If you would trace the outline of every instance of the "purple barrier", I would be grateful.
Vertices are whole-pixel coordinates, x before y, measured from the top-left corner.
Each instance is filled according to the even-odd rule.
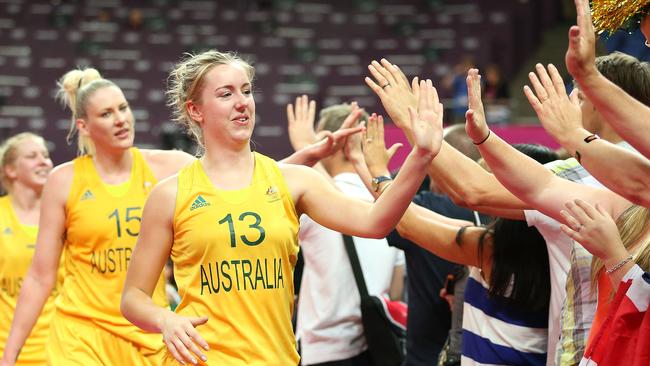
[[[548,135],[541,125],[515,125],[503,126],[491,125],[490,127],[494,133],[509,143],[513,144],[518,143],[532,143],[544,145],[554,149],[560,148],[558,144],[550,135]],[[407,139],[399,128],[391,124],[385,124],[385,135],[386,145],[390,146],[396,143],[403,143],[405,146],[399,149],[389,164],[389,169],[392,171],[401,166],[410,150]]]

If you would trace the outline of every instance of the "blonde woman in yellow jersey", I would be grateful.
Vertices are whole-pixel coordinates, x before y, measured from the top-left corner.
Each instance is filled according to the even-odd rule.
[[[21,284],[33,257],[37,233],[42,189],[53,165],[43,138],[32,133],[24,132],[7,139],[0,148],[0,182],[7,194],[0,198],[0,345],[0,352],[4,352]],[[56,291],[52,291],[46,302],[42,313],[28,338],[16,363],[18,365],[46,365],[45,347],[48,336],[50,320],[54,311],[54,301]]]
[[[357,236],[381,238],[385,236],[399,220],[421,182],[431,158],[438,150],[433,125],[441,123],[442,111],[430,81],[419,86],[419,111],[411,110],[417,140],[397,179],[374,204],[354,200],[339,192],[314,170],[308,167],[282,164],[250,150],[250,141],[255,121],[255,104],[252,92],[253,68],[234,54],[210,51],[185,58],[170,74],[168,95],[177,119],[192,129],[206,150],[201,158],[154,188],[144,208],[140,234],[129,268],[122,298],[122,311],[125,317],[141,328],[162,335],[167,348],[164,365],[187,363],[210,365],[297,365],[299,360],[291,324],[293,305],[292,273],[298,250],[297,234],[299,214],[307,214],[321,224],[334,230]],[[171,254],[181,302],[174,313],[152,300],[158,277]]]
[[[121,316],[119,306],[121,290],[140,226],[142,210],[146,197],[157,181],[173,174],[195,159],[186,153],[173,151],[140,150],[134,147],[134,119],[129,105],[120,88],[93,69],[69,71],[60,81],[61,92],[72,113],[72,130],[78,130],[80,157],[54,168],[45,184],[42,195],[39,230],[33,262],[23,281],[11,330],[3,355],[2,365],[14,364],[37,320],[55,283],[59,260],[64,251],[65,280],[56,302],[56,311],[51,321],[47,351],[48,365],[158,365],[163,345],[159,335],[147,333],[134,326]],[[160,307],[166,306],[163,282],[156,278],[153,299]]]

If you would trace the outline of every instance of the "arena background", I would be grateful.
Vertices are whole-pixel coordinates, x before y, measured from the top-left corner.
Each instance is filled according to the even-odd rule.
[[[538,124],[521,90],[535,62],[552,62],[563,71],[568,26],[576,21],[573,1],[546,0],[308,0],[208,1],[201,0],[97,1],[41,1],[0,0],[0,139],[25,130],[38,132],[49,141],[55,165],[76,155],[76,146],[65,143],[71,115],[55,99],[57,79],[73,67],[93,66],[123,89],[136,117],[136,145],[143,147],[178,148],[193,152],[189,138],[170,121],[170,110],[165,104],[166,74],[183,53],[211,49],[237,51],[256,65],[255,96],[257,107],[257,124],[254,135],[255,149],[275,158],[282,158],[292,152],[287,136],[286,104],[305,93],[317,101],[319,107],[355,100],[369,112],[383,112],[378,100],[364,82],[369,61],[385,57],[402,68],[409,77],[432,78],[444,99],[446,123],[460,122],[453,112],[463,108],[453,87],[454,77],[462,74],[463,62],[469,62],[480,68],[499,68],[510,97],[486,102],[490,121],[497,132],[512,142],[540,142],[555,146]],[[619,32],[601,41],[601,52],[620,50],[647,60],[650,49],[643,47],[642,35]],[[388,126],[388,142],[403,139],[399,130]],[[570,88],[570,78],[563,72]]]

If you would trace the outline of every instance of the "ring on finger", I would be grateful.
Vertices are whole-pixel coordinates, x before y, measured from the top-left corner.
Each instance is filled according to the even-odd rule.
[[[387,82],[382,86],[380,87],[383,89],[384,89],[389,86],[391,85],[389,84],[391,83]]]

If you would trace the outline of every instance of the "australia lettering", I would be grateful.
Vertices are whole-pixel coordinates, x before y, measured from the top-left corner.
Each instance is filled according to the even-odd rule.
[[[217,294],[221,292],[257,290],[270,290],[274,289],[285,288],[284,276],[282,265],[282,258],[264,258],[262,259],[238,259],[210,262],[200,265],[201,295],[208,294]]]
[[[126,271],[132,254],[132,248],[128,247],[123,247],[119,248],[111,248],[94,251],[91,256],[90,262],[91,268],[91,273],[103,273],[101,274],[120,272]]]

